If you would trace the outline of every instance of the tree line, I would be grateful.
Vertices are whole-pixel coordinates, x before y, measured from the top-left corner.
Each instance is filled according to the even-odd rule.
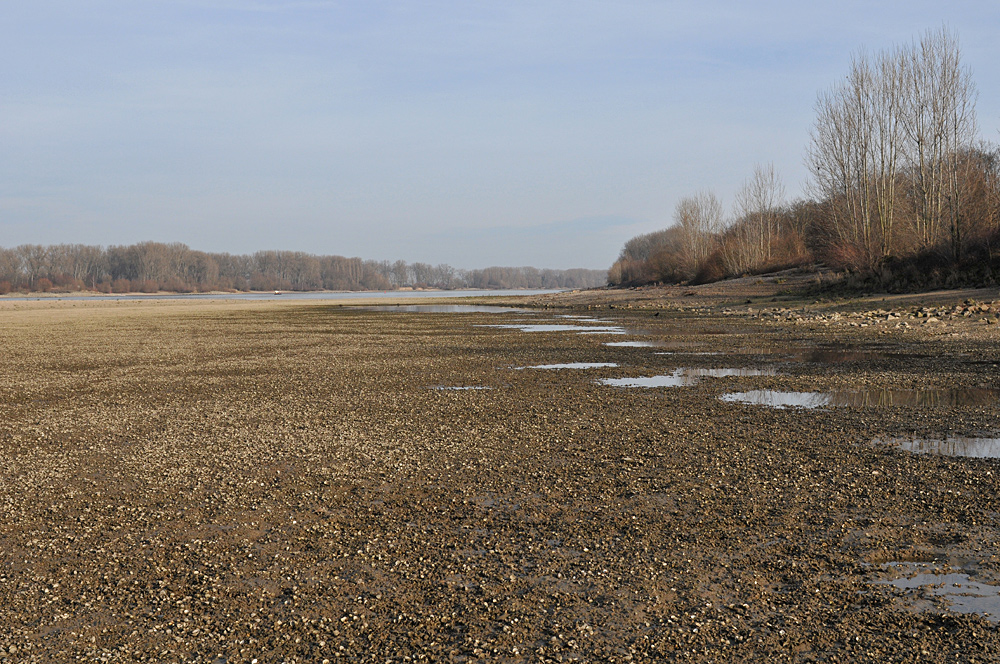
[[[475,289],[549,288],[588,288],[605,284],[605,271],[577,269],[563,270],[539,269],[531,267],[494,267],[472,270],[454,269],[450,265],[365,260],[338,256],[322,256],[290,251],[260,251],[250,255],[201,252],[180,243],[143,242],[138,244],[106,247],[77,244],[41,245],[27,244],[12,248],[0,248],[0,294],[15,292],[61,292],[94,291],[103,293],[154,292],[187,292],[274,290],[301,291],[324,290],[360,291],[408,288]]]
[[[1000,242],[1000,148],[977,139],[976,90],[970,70],[962,64],[958,39],[945,28],[928,31],[912,43],[875,53],[856,52],[846,77],[819,95],[806,158],[811,177],[807,198],[788,203],[782,182],[772,165],[757,165],[737,194],[729,216],[716,196],[707,190],[679,201],[670,228],[630,239],[609,272],[609,282],[618,285],[657,282],[708,281],[818,262],[887,282],[893,280],[927,281],[962,274],[966,279],[993,280],[1000,261],[995,249]]]

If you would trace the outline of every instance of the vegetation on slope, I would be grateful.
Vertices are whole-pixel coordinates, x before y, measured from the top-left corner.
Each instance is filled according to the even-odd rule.
[[[811,173],[811,198],[790,203],[784,201],[784,188],[772,165],[759,165],[737,194],[731,218],[725,219],[721,204],[710,191],[680,200],[670,228],[629,240],[609,272],[609,282],[617,286],[659,282],[703,282],[820,262],[851,273],[854,278],[899,288],[994,283],[1000,267],[1000,148],[977,140],[975,107],[976,92],[970,71],[962,65],[957,39],[945,29],[927,32],[918,42],[875,54],[857,53],[846,78],[818,97],[807,160]]]

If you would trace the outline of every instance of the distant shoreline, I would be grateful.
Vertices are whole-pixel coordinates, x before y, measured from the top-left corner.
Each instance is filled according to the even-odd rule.
[[[485,289],[467,288],[446,290],[429,289],[410,289],[355,291],[316,290],[312,291],[215,291],[192,293],[161,291],[154,293],[133,292],[121,293],[105,293],[94,291],[7,293],[0,296],[0,301],[115,300],[200,300],[222,299],[243,300],[321,300],[390,299],[395,298],[404,299],[446,297],[492,297],[541,295],[565,292],[569,289]]]

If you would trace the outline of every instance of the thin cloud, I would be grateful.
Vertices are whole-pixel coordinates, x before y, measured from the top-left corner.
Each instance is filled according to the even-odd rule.
[[[491,226],[480,228],[457,227],[430,234],[429,237],[438,238],[448,237],[481,239],[516,236],[525,237],[548,237],[579,233],[586,234],[602,233],[622,227],[632,227],[645,221],[632,218],[605,216],[595,216],[575,219],[536,224]]]
[[[273,245],[322,253],[428,260],[472,267],[488,262],[599,267],[611,262],[628,235],[665,227],[679,198],[707,188],[728,200],[758,162],[774,162],[792,197],[807,175],[802,159],[817,93],[843,75],[852,50],[864,45],[876,49],[905,40],[946,20],[961,38],[980,90],[979,114],[984,136],[994,140],[1000,111],[998,17],[975,2],[848,2],[823,5],[777,0],[754,3],[714,0],[699,4],[645,0],[466,1],[442,0],[414,3],[305,0],[163,0],[147,2],[39,0],[0,8],[0,80],[4,80],[0,132],[6,158],[0,162],[0,230],[5,244],[75,241],[114,244],[156,236],[208,250],[241,252]]]

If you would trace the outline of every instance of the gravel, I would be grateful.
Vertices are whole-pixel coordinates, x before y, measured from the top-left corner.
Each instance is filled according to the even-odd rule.
[[[908,562],[921,562],[920,573],[965,574],[979,589],[1000,583],[998,460],[912,454],[874,440],[942,435],[998,435],[1000,404],[860,405],[811,409],[776,409],[720,401],[728,392],[1000,388],[998,326],[983,322],[994,312],[900,306],[899,317],[861,327],[853,312],[800,315],[727,304],[684,304],[683,297],[669,306],[604,309],[601,320],[688,351],[664,355],[651,348],[604,345],[624,337],[500,328],[514,313],[388,313],[302,303],[1,303],[0,321],[0,662],[256,662],[881,661],[995,661],[1000,655],[995,616],[960,612],[943,593],[893,583]],[[598,380],[716,368],[769,370],[707,373],[682,386],[646,389],[603,386]],[[517,371],[518,367],[579,362],[615,364],[575,371]],[[854,350],[826,363],[802,352],[818,348]],[[594,313],[569,299],[564,313]],[[554,324],[551,310],[528,318]],[[921,324],[928,312],[948,326]],[[442,391],[441,386],[491,388]]]

